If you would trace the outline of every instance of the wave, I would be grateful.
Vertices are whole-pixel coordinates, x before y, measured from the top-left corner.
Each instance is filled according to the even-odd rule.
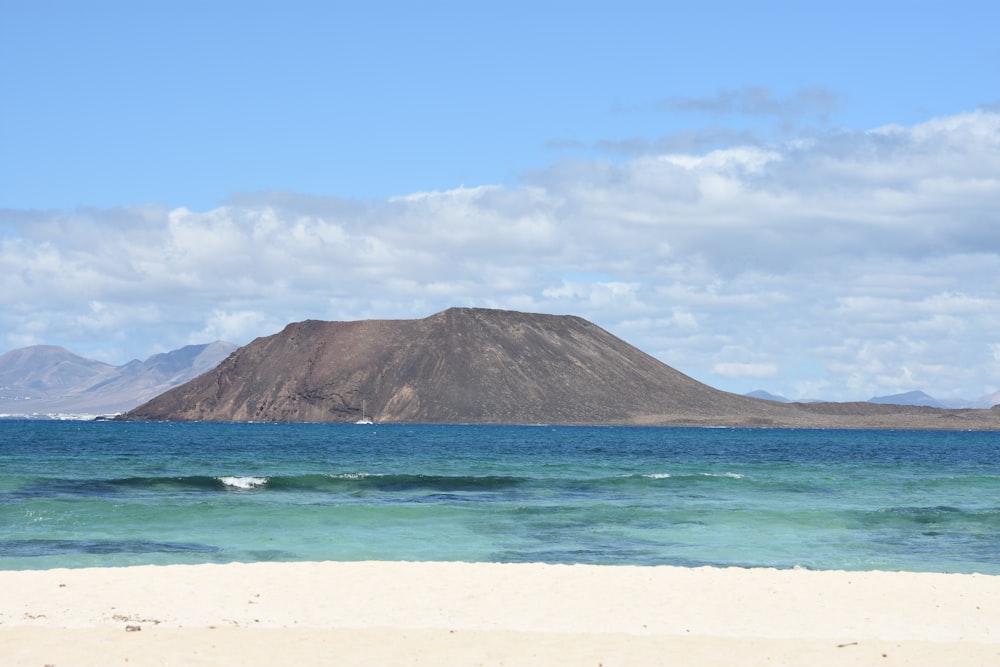
[[[262,487],[268,483],[268,477],[240,476],[224,476],[217,478],[225,487],[240,490],[251,490],[257,488]]]
[[[487,492],[515,488],[526,483],[528,479],[511,476],[460,476],[405,474],[376,474],[364,472],[345,472],[332,474],[309,474],[288,476],[246,475],[135,477],[108,479],[37,479],[19,490],[4,494],[7,498],[48,496],[100,496],[169,493],[255,492],[305,492],[348,493],[369,490],[387,492]]]
[[[731,472],[719,473],[699,473],[677,474],[662,472],[644,473],[636,475],[627,475],[627,477],[634,477],[636,476],[649,479],[665,479],[696,480],[699,478],[716,478],[739,479],[744,479],[745,475]]]
[[[443,498],[459,494],[472,497],[512,493],[518,491],[593,495],[610,490],[621,493],[633,486],[637,493],[651,485],[669,484],[675,486],[717,484],[745,479],[743,474],[731,472],[674,473],[665,471],[593,477],[543,477],[508,475],[449,475],[374,473],[363,471],[344,471],[332,473],[311,473],[298,475],[238,474],[176,476],[141,476],[105,479],[36,479],[17,490],[0,495],[8,499],[71,496],[98,497],[154,497],[159,495],[237,493],[244,494],[271,493],[294,493],[361,496],[372,494],[431,496],[437,494]]]

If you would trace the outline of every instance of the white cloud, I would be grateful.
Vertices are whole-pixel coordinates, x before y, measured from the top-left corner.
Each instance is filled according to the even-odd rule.
[[[52,342],[114,363],[196,341],[222,337],[241,344],[296,320],[419,317],[456,304],[580,314],[698,379],[735,392],[762,388],[792,397],[854,399],[918,388],[939,397],[976,396],[996,389],[996,332],[1000,330],[1000,114],[978,111],[906,127],[886,127],[867,132],[840,131],[782,145],[643,156],[621,162],[576,160],[531,173],[521,185],[459,188],[367,203],[278,192],[234,197],[229,205],[206,212],[150,207],[70,212],[0,211],[1,332],[7,349],[37,342]]]
[[[712,367],[712,371],[717,374],[728,377],[740,378],[744,377],[755,378],[773,378],[778,376],[779,370],[776,364],[766,363],[750,363],[728,362],[726,363],[717,363]]]
[[[288,322],[281,323],[270,320],[264,313],[252,310],[233,311],[215,310],[208,315],[205,327],[192,335],[188,340],[188,344],[199,344],[209,341],[222,340],[248,342],[264,332],[269,333],[275,333]]]

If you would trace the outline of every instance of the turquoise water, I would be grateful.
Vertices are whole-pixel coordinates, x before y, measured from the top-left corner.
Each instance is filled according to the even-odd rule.
[[[140,423],[0,420],[0,569],[246,561],[345,560],[438,560],[752,567],[1000,573],[1000,434],[969,432],[708,429],[607,427]]]

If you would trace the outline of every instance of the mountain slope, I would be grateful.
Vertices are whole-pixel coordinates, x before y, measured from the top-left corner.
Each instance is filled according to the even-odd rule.
[[[778,402],[783,403],[787,403],[791,402],[789,399],[783,396],[772,394],[764,390],[759,389],[743,394],[746,396],[753,398]]]
[[[210,369],[236,349],[234,344],[219,341],[209,344],[188,346],[179,350],[152,356],[145,361],[135,360],[119,367],[78,356],[61,347],[42,345],[17,349],[0,356],[0,414],[22,415],[67,413],[108,414],[123,412]]]
[[[868,402],[878,404],[910,405],[934,407],[945,407],[941,402],[922,391],[911,391],[892,395],[871,397]]]
[[[167,392],[123,415],[123,419],[173,420],[354,422],[363,409],[378,422],[443,423],[656,424],[666,425],[936,428],[1000,428],[1000,411],[946,411],[910,406],[843,404],[831,409],[796,403],[782,404],[719,391],[688,377],[582,318],[483,309],[453,308],[423,319],[340,322],[306,321],[288,325],[282,332],[255,340],[232,355],[212,371]]]
[[[288,325],[281,333],[251,342],[210,373],[165,394],[131,412],[129,417],[153,419],[320,421],[354,421],[363,407],[379,421],[455,423],[634,423],[667,410],[699,416],[751,404],[752,399],[724,393],[693,380],[581,318],[480,309],[453,308],[424,319],[345,322],[307,321]]]
[[[62,347],[47,345],[38,345],[12,350],[0,356],[0,397],[23,396],[49,397],[62,395],[81,386],[88,386],[114,375],[116,366],[78,356]]]

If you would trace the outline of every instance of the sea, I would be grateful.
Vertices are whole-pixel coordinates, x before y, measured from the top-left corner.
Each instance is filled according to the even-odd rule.
[[[0,419],[0,569],[15,570],[149,564],[361,560],[572,563],[947,572],[1000,574],[1000,432],[460,425],[229,423],[157,423]]]

